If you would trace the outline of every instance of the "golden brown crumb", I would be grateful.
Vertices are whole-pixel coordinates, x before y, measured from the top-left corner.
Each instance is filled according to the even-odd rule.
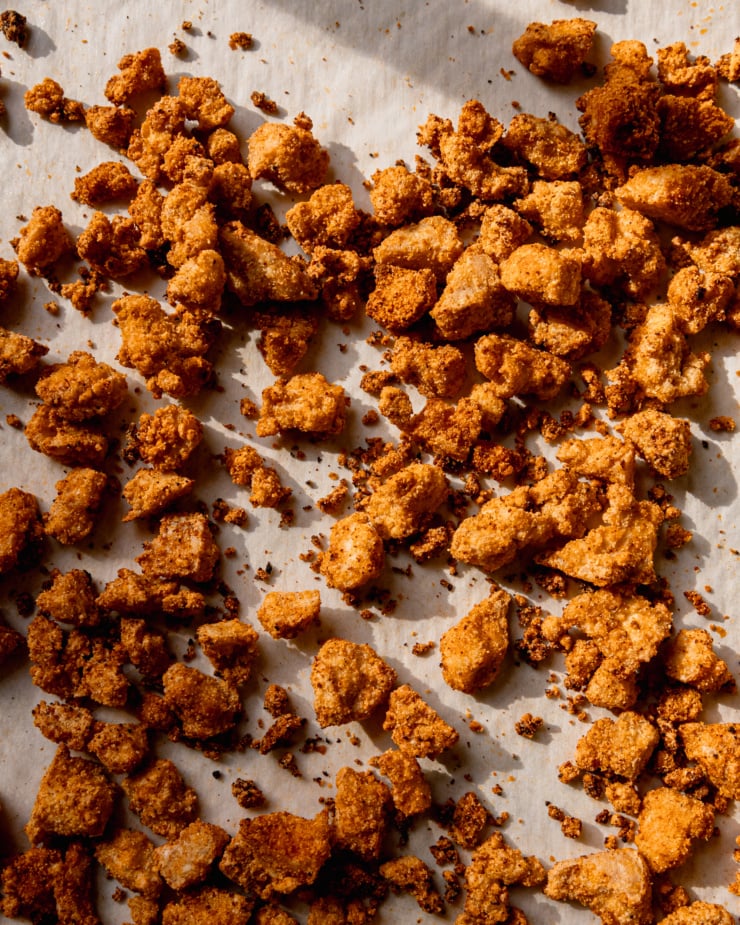
[[[45,532],[64,545],[73,545],[81,542],[87,538],[95,527],[97,516],[108,481],[106,474],[92,469],[82,467],[73,469],[65,478],[56,483],[57,494],[44,520]]]
[[[733,690],[736,685],[727,663],[714,652],[712,638],[708,630],[699,629],[682,629],[669,644],[665,653],[665,671],[669,678],[692,687],[703,693],[724,690]]]
[[[367,299],[366,310],[368,316],[394,333],[399,333],[421,318],[435,303],[437,295],[435,276],[431,269],[424,267],[416,269],[380,263],[374,268],[375,286]]]
[[[200,422],[191,411],[180,405],[172,404],[159,409],[152,415],[145,413],[139,418],[135,438],[135,449],[142,459],[158,470],[166,472],[178,470],[184,465],[202,441],[203,429]]]
[[[455,729],[448,724],[408,685],[404,684],[397,688],[390,694],[388,710],[384,720],[383,728],[390,731],[392,740],[402,751],[415,757],[435,757],[445,750],[455,745],[459,737]]]
[[[426,811],[431,805],[431,789],[416,758],[398,749],[391,749],[378,756],[372,762],[391,783],[391,795],[395,808],[405,816],[412,816]]]
[[[714,810],[712,806],[703,803],[695,798],[668,787],[660,787],[645,794],[638,820],[638,832],[635,838],[635,844],[654,872],[661,873],[679,866],[689,858],[693,849],[692,842],[698,839],[708,840],[714,830]]]
[[[27,41],[29,33],[26,17],[20,13],[12,9],[8,9],[0,13],[0,30],[8,41],[12,42],[23,48]]]
[[[253,38],[251,34],[246,32],[233,32],[229,38],[229,47],[233,50],[249,50],[253,44]]]
[[[292,639],[319,623],[321,603],[319,590],[309,590],[294,592],[268,592],[258,610],[257,616],[263,628],[274,638]]]
[[[385,562],[385,553],[382,539],[377,529],[368,515],[361,512],[356,512],[336,522],[331,528],[328,549],[320,555],[320,570],[328,586],[344,591],[353,591],[381,576]]]
[[[0,574],[6,573],[19,566],[23,567],[32,564],[39,553],[43,530],[38,503],[34,495],[18,488],[11,488],[0,495]]]
[[[63,223],[61,211],[53,205],[35,207],[27,225],[20,229],[18,238],[14,245],[19,260],[31,275],[43,275],[61,258],[69,253],[73,248],[73,241]]]
[[[474,606],[466,616],[443,634],[440,640],[440,652],[442,672],[445,682],[454,689],[472,693],[490,685],[495,679],[503,663],[509,644],[508,612],[511,599],[508,593],[496,587],[487,598]]]
[[[342,767],[336,775],[335,814],[335,836],[337,845],[341,848],[352,851],[366,861],[379,860],[388,826],[391,797],[389,789],[370,772],[358,772],[349,767]]]
[[[197,820],[180,831],[175,838],[156,848],[154,852],[154,863],[162,878],[172,889],[181,891],[204,881],[211,867],[220,857],[229,839],[228,834],[218,826]]]
[[[117,106],[126,103],[135,95],[148,90],[156,90],[163,91],[166,86],[166,77],[162,66],[160,54],[158,48],[148,48],[139,52],[126,55],[120,59],[117,66],[121,73],[110,78],[105,87],[105,95],[110,102]]]
[[[426,863],[416,856],[406,855],[392,859],[381,865],[380,873],[395,892],[408,892],[414,897],[422,910],[432,914],[441,914],[444,908],[443,900],[434,886],[432,872]]]
[[[195,484],[194,480],[171,472],[155,469],[141,468],[123,488],[122,495],[132,508],[123,518],[123,522],[152,516],[161,512],[191,492]]]
[[[257,654],[258,633],[249,625],[237,619],[202,624],[196,631],[196,638],[204,653],[220,676],[229,683],[239,686],[249,681]]]
[[[518,849],[508,846],[500,833],[496,832],[473,852],[470,863],[465,870],[465,883],[466,893],[463,920],[473,923],[509,920],[510,914],[509,895],[507,887],[517,884],[528,887],[540,886],[545,878],[545,872],[541,863],[536,857],[525,857]]]
[[[631,711],[624,711],[616,721],[609,718],[598,719],[576,745],[576,764],[580,769],[588,771],[598,771],[612,775],[617,775],[628,780],[635,780],[645,767],[659,740],[659,732],[647,719]]]
[[[186,785],[175,765],[168,759],[157,759],[143,770],[122,780],[122,787],[129,801],[130,808],[140,819],[142,823],[154,832],[167,838],[173,838],[189,824],[196,820],[198,810],[196,793]]]
[[[597,23],[581,18],[564,20],[555,20],[548,24],[537,22],[530,23],[523,34],[513,42],[512,52],[522,65],[536,76],[552,80],[557,83],[568,84],[580,69],[591,50]]]
[[[313,662],[310,679],[314,694],[314,707],[318,723],[322,728],[365,719],[385,704],[396,681],[396,673],[366,644],[357,644],[341,639],[330,639],[321,646]]]
[[[30,111],[34,112],[53,123],[76,122],[85,122],[85,112],[83,104],[78,101],[67,98],[60,84],[47,76],[38,84],[29,89],[24,95],[24,106]]]
[[[289,193],[304,194],[321,186],[325,179],[329,164],[329,153],[322,148],[310,129],[282,124],[264,122],[248,139],[248,165],[250,173],[255,179],[263,177]]]

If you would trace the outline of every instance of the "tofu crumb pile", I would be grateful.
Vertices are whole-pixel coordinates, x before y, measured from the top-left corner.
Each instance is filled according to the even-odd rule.
[[[22,844],[0,847],[0,910],[9,919],[94,925],[100,872],[133,925],[362,924],[382,919],[386,899],[408,893],[421,916],[470,925],[526,925],[515,896],[535,892],[561,922],[577,904],[606,925],[732,925],[740,877],[723,885],[725,905],[694,898],[689,870],[708,843],[727,842],[734,802],[740,798],[740,725],[720,720],[715,703],[736,691],[735,677],[708,627],[674,624],[675,595],[661,574],[660,559],[694,539],[665,483],[690,477],[697,464],[687,409],[711,388],[709,343],[736,337],[740,326],[740,140],[719,101],[726,84],[740,81],[740,39],[715,63],[679,42],[649,51],[638,39],[614,43],[602,71],[589,64],[598,24],[576,18],[529,25],[510,52],[532,75],[559,85],[595,77],[575,99],[580,135],[547,114],[517,113],[506,126],[474,98],[454,113],[429,114],[418,127],[416,163],[382,166],[365,182],[372,211],[357,207],[350,185],[332,176],[331,145],[303,111],[291,119],[262,91],[251,92],[262,123],[245,139],[231,125],[237,108],[212,76],[168,76],[155,46],[124,53],[93,106],[71,99],[52,76],[24,91],[28,118],[91,134],[100,146],[99,164],[68,179],[70,198],[88,208],[85,228],[73,229],[58,203],[31,203],[0,266],[0,312],[9,319],[32,277],[91,324],[108,324],[119,343],[115,361],[97,355],[93,340],[64,356],[27,332],[0,327],[0,389],[26,396],[27,417],[6,422],[56,468],[54,497],[39,497],[24,487],[21,461],[0,498],[0,584],[33,589],[15,598],[23,623],[0,616],[0,677],[23,666],[41,697],[27,720],[50,744]],[[505,811],[495,815],[460,761],[468,790],[457,800],[440,801],[440,770],[510,673],[564,667],[562,685],[546,692],[584,724],[573,755],[558,768],[521,768],[586,793],[606,834],[552,802],[541,808],[542,823],[583,844],[580,856],[537,857]],[[450,576],[481,575],[477,602],[413,643],[415,657],[436,659],[436,690],[417,681],[389,650],[343,637],[343,622],[395,618],[389,575],[446,583]],[[317,523],[299,589],[281,587],[270,558],[253,549],[236,590],[222,579],[223,562],[241,554],[228,540],[268,516],[291,532],[302,493],[283,473],[280,457],[325,451],[341,471],[315,505]],[[210,397],[235,387],[222,368],[241,331],[253,337],[272,384],[240,402],[244,430],[216,449],[209,435]],[[218,770],[234,754],[248,775],[231,782],[234,827],[218,826],[176,757],[188,749]],[[352,322],[369,317],[377,368],[364,367],[357,394],[316,366],[322,331],[351,349]],[[121,503],[118,530],[141,529],[139,551],[108,580],[90,541],[114,500]],[[325,760],[312,804],[299,814],[271,797],[272,775],[301,777],[309,754]],[[523,750],[556,733],[531,704],[515,704],[508,744]],[[281,651],[302,655],[311,700],[272,680],[269,661]],[[368,761],[334,762],[331,749],[364,728],[377,751]],[[223,471],[245,506],[199,493],[204,466]],[[21,49],[34,25],[6,10],[0,28]],[[226,53],[254,54],[259,42],[248,32],[233,32]],[[453,716],[436,693],[444,688],[471,705],[466,719]],[[552,613],[507,586],[537,583]],[[61,546],[77,550],[78,566],[63,571],[56,562]],[[434,864],[408,849],[410,832],[425,839]],[[705,426],[730,438],[735,420],[717,415]],[[692,588],[683,594],[701,618],[712,609]],[[264,196],[267,189],[286,205],[283,225]],[[350,448],[345,435],[362,423],[363,443]],[[329,591],[345,605],[327,618]],[[100,306],[115,285],[108,319]]]

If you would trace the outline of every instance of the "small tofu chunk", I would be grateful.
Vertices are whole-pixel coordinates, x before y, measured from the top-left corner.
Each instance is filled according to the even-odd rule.
[[[475,605],[458,623],[444,633],[440,639],[440,655],[442,674],[446,683],[455,690],[472,693],[488,686],[494,681],[503,663],[509,644],[508,612],[511,600],[510,595],[502,589],[496,587],[489,597]]]
[[[182,578],[197,582],[205,582],[211,579],[220,557],[220,552],[209,526],[208,519],[203,513],[165,515],[160,522],[159,532],[155,539],[145,545],[145,551],[136,558],[144,573],[150,577]]]
[[[467,377],[466,361],[463,352],[451,345],[435,346],[403,336],[396,339],[391,356],[391,371],[406,383],[414,385],[423,396],[442,398],[453,398],[463,390]]]
[[[429,517],[448,498],[449,486],[443,470],[435,466],[421,463],[414,463],[388,478],[370,497],[363,508],[372,521],[382,539],[403,539],[419,531]]]
[[[443,899],[434,887],[432,871],[422,859],[412,855],[406,855],[389,860],[380,866],[380,873],[395,893],[407,892],[416,900],[422,911],[432,914],[441,914],[444,909]]]
[[[687,757],[698,764],[721,795],[734,800],[740,799],[740,730],[736,724],[728,723],[697,723],[684,723],[680,726],[679,732]]]
[[[248,139],[248,167],[253,179],[265,178],[280,189],[290,193],[301,195],[316,189],[324,184],[329,164],[329,155],[308,128],[277,123],[264,122]]]
[[[540,861],[535,856],[525,856],[517,849],[507,845],[502,834],[497,831],[474,851],[465,872],[465,884],[467,892],[462,920],[472,923],[497,922],[507,921],[512,911],[509,902],[508,887],[517,884],[527,887],[541,886],[545,878],[545,871]]]
[[[35,207],[27,225],[20,229],[15,249],[19,260],[31,275],[43,275],[51,270],[55,263],[74,249],[73,239],[63,224],[61,211],[53,205]]]
[[[120,406],[127,396],[126,377],[107,364],[96,361],[91,354],[83,351],[74,351],[65,363],[52,365],[46,368],[36,385],[36,394],[56,413],[67,421],[78,422],[108,414]]]
[[[506,290],[527,302],[561,306],[573,306],[578,302],[581,290],[581,265],[579,260],[572,256],[544,245],[535,243],[522,245],[500,264],[501,282]]]
[[[151,47],[138,52],[126,55],[120,59],[117,66],[120,73],[110,78],[105,87],[105,95],[114,105],[120,105],[128,102],[131,97],[148,90],[156,90],[163,91],[166,86],[166,77],[162,66],[160,53],[157,48]]]
[[[395,671],[383,661],[369,645],[355,643],[341,639],[330,639],[322,645],[315,657],[312,665],[310,679],[314,694],[314,708],[319,725],[323,728],[366,719],[377,710],[385,705],[397,679]]]
[[[651,722],[633,711],[625,711],[615,720],[604,718],[595,721],[589,730],[579,741],[576,748],[576,765],[583,770],[614,775],[630,780],[636,780],[646,765],[659,741],[659,732]]]
[[[92,533],[108,482],[107,474],[89,468],[81,467],[74,469],[63,479],[56,483],[57,494],[44,520],[45,532],[64,545],[74,545],[82,542]]]
[[[497,397],[508,398],[518,395],[533,395],[542,400],[551,400],[562,390],[570,375],[571,368],[569,363],[545,351],[539,350],[511,336],[502,334],[488,334],[480,338],[475,345],[475,366],[496,388]]]
[[[263,437],[293,430],[309,433],[332,435],[340,433],[345,426],[347,403],[344,389],[339,385],[329,383],[321,373],[314,372],[296,375],[286,381],[280,381],[262,391],[263,402],[257,427],[257,435]]]
[[[671,479],[685,475],[688,470],[692,448],[692,439],[689,421],[655,409],[645,409],[630,416],[618,426],[623,436],[635,446],[638,453],[660,476]]]
[[[434,192],[431,182],[417,173],[413,173],[404,164],[397,164],[374,172],[371,179],[373,185],[369,195],[376,219],[380,224],[397,227],[408,221],[417,221],[434,210]]]
[[[437,281],[443,281],[463,252],[464,246],[453,223],[441,216],[429,216],[416,223],[399,228],[389,234],[372,252],[377,265],[389,265],[415,270],[427,269],[432,271]]]
[[[169,902],[162,911],[162,925],[201,925],[206,921],[212,925],[248,925],[254,904],[253,898],[214,887],[207,887],[193,893],[183,894],[182,898]]]
[[[175,838],[179,832],[196,819],[198,812],[198,800],[195,791],[188,787],[174,763],[168,759],[157,759],[141,771],[122,780],[123,790],[128,798],[131,811],[138,815],[142,823],[157,834],[169,839]]]
[[[552,117],[545,118],[537,117],[528,113],[519,113],[511,120],[502,144],[532,165],[543,180],[561,180],[577,175],[586,164],[588,159],[587,150],[580,137]]]
[[[385,554],[382,539],[376,527],[368,515],[362,512],[356,512],[336,522],[331,528],[328,548],[320,557],[320,571],[328,586],[343,591],[353,591],[381,576],[385,562]]]
[[[106,457],[109,445],[108,440],[97,426],[87,423],[78,424],[67,421],[46,404],[42,404],[36,410],[24,428],[24,432],[31,448],[51,458],[63,465],[78,466],[101,467]]]
[[[202,882],[207,876],[212,866],[221,856],[229,840],[229,836],[223,829],[216,825],[197,820],[179,832],[175,838],[156,848],[154,852],[154,864],[168,886],[175,890],[184,890]]]
[[[548,79],[561,84],[568,84],[578,72],[591,50],[597,23],[581,18],[553,20],[550,24],[538,22],[529,23],[524,33],[517,38],[512,45],[512,52],[519,62],[536,76]]]
[[[344,183],[332,183],[317,189],[306,202],[298,203],[286,212],[286,222],[291,233],[305,251],[310,252],[317,246],[326,246],[343,249],[360,222],[360,215],[354,205],[351,189]]]
[[[398,266],[391,264],[377,264],[374,270],[375,286],[367,298],[366,311],[368,316],[394,334],[405,330],[425,315],[434,305],[437,299],[437,288],[435,275],[431,269],[424,267],[417,269]]]
[[[130,506],[130,510],[123,518],[123,522],[149,517],[160,513],[191,492],[195,483],[193,479],[172,472],[146,468],[138,469],[134,476],[123,488],[122,495]]]
[[[130,773],[141,765],[149,749],[148,729],[140,723],[112,723],[96,722],[93,728],[93,733],[87,745],[87,751],[96,756],[108,771],[115,774]]]
[[[39,366],[42,357],[48,353],[49,348],[24,335],[0,328],[0,384],[4,384],[9,377],[23,375],[35,369]]]
[[[315,625],[319,624],[321,603],[319,590],[306,590],[305,591],[289,592],[272,591],[267,593],[257,612],[257,616],[262,627],[275,639],[293,639]]]
[[[101,842],[95,847],[95,857],[109,875],[115,879],[125,888],[133,891],[148,899],[155,899],[160,895],[162,884],[155,861],[155,845],[143,832],[120,827],[111,838]]]
[[[359,772],[349,767],[343,767],[336,773],[335,817],[334,828],[336,843],[339,847],[353,852],[366,861],[379,860],[388,826],[391,797],[388,787],[377,779],[371,771]]]
[[[725,689],[734,690],[735,683],[727,663],[714,652],[712,637],[707,630],[700,628],[694,629],[681,629],[666,649],[664,660],[665,672],[672,679],[692,687],[703,693],[719,691]]]
[[[40,552],[43,535],[42,520],[36,497],[28,492],[14,487],[0,494],[0,575],[10,572],[14,568],[29,565],[35,561]]]
[[[599,286],[616,286],[635,299],[641,299],[657,285],[666,266],[656,230],[649,218],[632,209],[623,208],[618,211],[601,207],[597,207],[590,212],[583,229],[583,255],[582,272],[584,277]]]
[[[435,757],[456,744],[460,735],[447,723],[409,685],[404,684],[393,691],[390,695],[388,710],[384,720],[383,728],[390,731],[392,740],[402,751],[415,757]]]
[[[197,739],[207,739],[232,729],[242,711],[241,701],[237,689],[232,683],[206,675],[197,669],[176,662],[168,668],[162,678],[165,702],[181,720],[184,735]]]
[[[249,624],[237,619],[201,624],[196,631],[196,638],[204,653],[220,676],[233,685],[243,685],[248,681],[257,657],[258,634]]]
[[[423,773],[418,761],[414,756],[397,749],[390,749],[371,761],[391,783],[391,796],[396,810],[406,816],[412,816],[426,811],[431,805],[431,788]]]
[[[203,429],[199,420],[187,409],[180,405],[171,404],[159,409],[152,415],[145,413],[138,420],[134,447],[143,460],[157,469],[165,471],[176,471],[182,467],[202,441]]]
[[[638,820],[638,830],[635,840],[635,845],[655,873],[662,873],[682,865],[691,855],[694,841],[698,839],[707,840],[711,837],[714,827],[714,808],[689,795],[668,787],[660,787],[645,794]]]

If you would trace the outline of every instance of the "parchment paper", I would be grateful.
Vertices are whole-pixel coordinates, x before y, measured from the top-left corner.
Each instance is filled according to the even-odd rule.
[[[12,257],[11,241],[36,205],[57,204],[69,229],[78,234],[92,211],[69,198],[76,175],[115,155],[83,129],[51,125],[23,109],[23,92],[48,75],[61,83],[67,96],[89,105],[106,103],[102,90],[122,54],[153,45],[160,47],[172,90],[182,74],[215,77],[237,109],[231,125],[245,140],[264,119],[249,97],[257,89],[276,101],[286,122],[303,110],[313,119],[315,134],[331,153],[332,176],[351,185],[358,207],[370,209],[364,181],[377,169],[427,153],[416,147],[416,130],[430,112],[455,120],[465,99],[478,98],[505,124],[519,109],[542,116],[551,111],[577,131],[575,99],[589,83],[559,89],[535,79],[511,55],[511,44],[530,21],[586,16],[599,24],[594,61],[603,65],[613,41],[636,38],[654,50],[679,39],[716,62],[740,32],[740,9],[734,3],[537,0],[404,3],[363,0],[241,2],[234,0],[170,3],[17,0],[15,7],[27,16],[32,36],[24,51],[0,38],[0,90],[8,111],[0,132],[2,175],[0,255]],[[156,752],[172,758],[201,797],[202,817],[235,832],[242,814],[229,786],[236,777],[254,778],[269,798],[265,808],[313,815],[333,792],[334,773],[345,764],[360,768],[390,744],[378,721],[321,731],[315,722],[308,673],[320,641],[334,635],[369,643],[460,732],[460,744],[439,762],[424,762],[439,804],[471,789],[494,814],[510,813],[504,837],[544,863],[601,849],[609,829],[593,819],[606,806],[557,781],[557,766],[573,756],[576,740],[589,728],[543,692],[562,680],[563,662],[555,660],[536,670],[510,659],[494,686],[474,698],[453,692],[441,681],[437,648],[422,657],[411,654],[414,643],[432,641],[487,593],[486,576],[471,567],[450,575],[441,561],[410,569],[404,555],[390,560],[383,582],[396,606],[387,616],[371,602],[372,619],[364,620],[321,582],[301,555],[311,549],[313,535],[327,535],[334,518],[320,514],[315,502],[335,486],[328,474],[350,477],[338,458],[370,435],[398,439],[391,425],[368,430],[360,422],[374,401],[358,388],[362,366],[379,369],[380,351],[364,343],[373,326],[358,318],[343,327],[326,323],[300,369],[319,369],[351,394],[350,425],[342,438],[324,445],[253,439],[254,425],[239,414],[240,399],[259,401],[262,389],[274,379],[256,350],[256,333],[230,317],[216,352],[220,391],[208,391],[187,403],[205,424],[205,445],[198,451],[196,497],[210,507],[217,497],[248,508],[246,528],[222,525],[218,543],[236,548],[236,557],[223,559],[223,578],[240,598],[242,618],[256,625],[256,610],[266,590],[321,589],[322,627],[291,643],[261,636],[259,668],[244,693],[247,731],[257,737],[268,720],[261,699],[269,682],[286,685],[296,710],[307,719],[306,736],[320,735],[330,743],[325,755],[296,753],[300,780],[278,766],[276,755],[230,754],[217,763],[183,746],[157,741]],[[667,485],[695,539],[671,560],[658,551],[657,566],[676,596],[675,626],[712,628],[717,650],[737,675],[740,634],[735,608],[738,496],[736,439],[708,428],[710,417],[737,414],[737,338],[712,327],[692,342],[713,352],[708,396],[674,404],[672,412],[691,417],[695,456],[690,475]],[[32,686],[25,659],[6,663],[0,676],[0,854],[27,849],[24,831],[40,779],[56,748],[32,726],[31,709],[41,699],[54,699]],[[23,273],[21,285],[0,323],[49,345],[48,363],[64,360],[73,349],[87,349],[114,366],[120,339],[110,308],[121,287],[100,295],[89,318],[49,292],[44,283]],[[64,468],[30,450],[22,432],[6,425],[7,413],[27,422],[35,406],[32,388],[0,387],[0,492],[16,485],[36,494],[47,511]],[[47,567],[89,569],[99,587],[131,563],[151,534],[138,522],[120,525],[126,504],[110,500],[91,541],[76,550],[49,541]],[[250,441],[293,489],[296,518],[291,529],[280,528],[278,512],[251,509],[246,491],[233,486],[214,456]],[[737,898],[726,892],[737,868],[731,857],[740,819],[735,808],[717,821],[720,834],[673,876],[695,897],[717,901],[738,912]],[[593,921],[590,912],[548,901],[537,891],[514,889],[513,900],[538,924]],[[24,632],[29,620],[18,615],[17,595],[40,588],[36,575],[0,578],[0,606],[9,623]],[[130,390],[118,435],[140,412],[158,407],[136,372],[126,369]],[[407,848],[434,866],[429,849],[443,831],[426,819],[412,828]],[[379,922],[431,921],[408,896],[387,901]],[[547,801],[584,820],[583,837],[569,841],[547,814]],[[104,923],[128,920],[127,907],[110,900],[115,884],[101,878],[99,904]],[[713,698],[704,716],[708,721],[738,719],[736,697]],[[544,729],[531,741],[515,735],[514,723],[527,711],[544,718]],[[282,215],[291,202],[259,181],[254,194]],[[697,615],[684,594],[697,589],[712,607],[710,619]],[[231,51],[227,41],[234,30],[253,33],[254,48]],[[534,585],[527,597],[551,613],[563,606]],[[737,88],[721,87],[721,103],[735,116],[739,111]],[[190,641],[189,629],[172,627],[171,644],[181,653]],[[514,568],[501,583],[518,594],[525,590]],[[188,46],[184,59],[167,52],[175,34]],[[255,581],[255,572],[271,564],[269,582]],[[61,304],[57,317],[42,308],[51,299]],[[123,463],[116,473],[124,483],[133,472]],[[163,285],[150,282],[150,293],[162,297]],[[608,714],[588,708],[589,719]],[[304,922],[304,906],[291,909]],[[211,670],[200,655],[193,664]]]

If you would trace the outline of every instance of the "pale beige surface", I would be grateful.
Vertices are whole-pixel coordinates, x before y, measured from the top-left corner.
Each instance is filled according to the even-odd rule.
[[[552,111],[577,130],[574,88],[547,88],[520,66],[509,50],[528,22],[582,15],[598,22],[598,58],[604,61],[611,41],[639,37],[651,50],[681,38],[715,61],[740,33],[740,10],[734,3],[540,0],[405,3],[370,0],[164,3],[17,0],[16,8],[28,16],[33,38],[24,52],[2,40],[0,91],[9,111],[0,133],[3,208],[0,217],[0,257],[13,256],[9,242],[36,204],[56,203],[73,232],[83,228],[90,210],[69,199],[77,169],[86,171],[112,154],[82,129],[52,126],[22,109],[22,92],[48,75],[61,82],[67,95],[88,105],[104,103],[103,87],[122,54],[157,44],[173,87],[181,74],[215,76],[237,110],[231,126],[245,138],[264,120],[248,99],[258,89],[277,101],[286,121],[303,110],[313,118],[315,134],[331,153],[332,176],[351,185],[358,207],[370,208],[362,180],[401,157],[413,164],[416,128],[431,111],[454,120],[464,100],[477,97],[505,124],[514,113],[512,100],[537,116]],[[209,505],[219,496],[250,511],[246,530],[222,525],[219,543],[237,547],[237,558],[223,561],[224,577],[241,599],[241,616],[257,627],[256,612],[266,590],[321,589],[322,627],[291,643],[261,635],[261,661],[255,680],[245,691],[246,730],[258,736],[266,680],[287,685],[297,711],[308,718],[308,735],[320,734],[312,711],[309,671],[318,641],[334,634],[370,644],[461,733],[460,743],[447,758],[426,764],[439,803],[473,789],[494,813],[510,812],[505,838],[545,863],[600,849],[607,830],[591,821],[602,806],[557,781],[556,767],[570,757],[585,727],[544,696],[551,664],[537,670],[508,663],[492,688],[476,698],[453,692],[442,683],[436,651],[422,658],[411,655],[413,643],[435,640],[488,591],[485,577],[466,567],[453,579],[437,563],[413,567],[413,578],[386,573],[398,606],[394,614],[364,622],[299,559],[317,532],[327,535],[334,518],[303,509],[332,490],[329,472],[350,475],[337,464],[338,451],[359,445],[366,433],[359,419],[375,402],[359,389],[361,363],[378,369],[379,353],[364,342],[373,325],[357,318],[344,331],[336,325],[325,326],[301,369],[318,368],[352,395],[349,431],[328,445],[307,446],[304,460],[290,453],[291,441],[257,440],[253,442],[295,493],[296,523],[286,531],[273,510],[251,511],[246,494],[209,460],[211,455],[242,445],[255,428],[238,414],[241,397],[256,400],[273,378],[257,352],[253,330],[223,337],[216,362],[223,393],[206,392],[188,404],[206,426],[196,495]],[[692,417],[695,459],[691,474],[669,486],[696,538],[672,563],[658,560],[676,595],[676,626],[708,626],[683,597],[682,591],[696,589],[708,600],[724,635],[714,634],[717,649],[738,677],[740,637],[734,592],[738,541],[738,473],[736,437],[710,432],[706,422],[718,414],[737,416],[737,338],[711,331],[699,336],[714,352],[707,398],[679,403],[671,410]],[[203,818],[235,832],[241,811],[229,793],[232,778],[253,777],[268,795],[267,808],[313,815],[334,787],[318,787],[314,779],[386,749],[390,740],[378,725],[351,724],[360,746],[351,745],[345,728],[329,730],[327,755],[297,755],[303,778],[297,781],[257,751],[226,756],[218,766],[196,753],[166,743],[157,749],[177,762],[201,797]],[[15,660],[0,678],[0,838],[21,849],[35,788],[55,749],[31,725],[30,709],[46,695],[32,687],[24,662]],[[112,364],[120,341],[109,312],[115,287],[85,319],[66,302],[55,319],[41,307],[51,297],[43,283],[24,274],[19,294],[0,322],[50,346],[47,363],[65,359],[72,349],[88,349]],[[6,413],[28,420],[34,396],[0,386],[0,492],[14,485],[35,493],[48,511],[62,467],[30,451],[22,433],[5,425]],[[90,545],[80,552],[53,547],[53,565],[88,568],[100,586],[137,555],[148,533],[139,523],[119,524],[127,506],[111,504]],[[740,824],[737,812],[717,820],[722,834],[674,877],[700,898],[724,902],[737,913],[737,899],[725,891],[736,870],[731,855]],[[541,924],[592,921],[590,913],[548,901],[538,893],[514,890],[514,902]],[[581,841],[566,840],[546,811],[546,799],[585,821]],[[25,627],[11,599],[27,585],[13,576],[0,580],[0,606],[12,626]],[[127,370],[130,392],[127,420],[156,407],[135,371]],[[442,832],[424,820],[413,830],[410,848],[433,865],[428,848]],[[408,898],[387,904],[381,922],[428,920]],[[526,711],[543,716],[548,730],[531,741],[516,736],[513,723]],[[109,903],[113,885],[103,881],[100,896],[104,922],[125,921],[126,908]],[[738,720],[737,700],[721,696],[706,719]],[[237,29],[253,33],[256,47],[247,52],[229,50],[228,35]],[[259,181],[254,192],[282,213],[291,203]],[[738,91],[723,86],[722,102],[734,116],[740,112]],[[186,59],[172,57],[166,47],[176,33],[189,47]],[[253,580],[254,571],[270,562],[274,570],[269,586]],[[535,587],[530,598],[547,609],[559,606]],[[190,637],[184,632],[172,634],[181,651]],[[470,718],[483,725],[480,735],[467,729]],[[190,35],[179,30],[184,18],[194,22]]]

